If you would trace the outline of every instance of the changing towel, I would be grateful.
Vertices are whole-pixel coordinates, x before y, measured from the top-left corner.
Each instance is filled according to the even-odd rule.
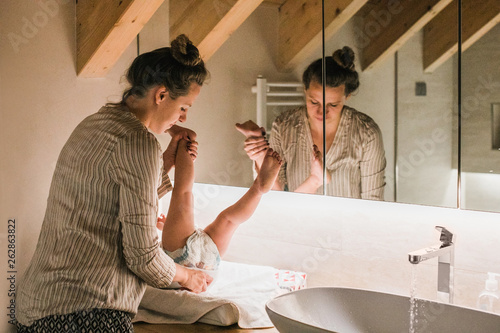
[[[156,324],[189,324],[197,321],[214,325],[225,326],[237,323],[242,328],[267,328],[273,326],[265,310],[265,304],[273,298],[286,292],[278,283],[276,275],[280,270],[267,266],[251,265],[221,261],[217,277],[205,293],[195,294],[184,290],[166,289],[159,289],[148,286],[139,307],[138,313],[132,322],[144,322]]]

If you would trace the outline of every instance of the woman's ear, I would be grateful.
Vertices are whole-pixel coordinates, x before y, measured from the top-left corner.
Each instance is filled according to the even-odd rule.
[[[351,93],[346,96],[346,101],[351,97]]]
[[[160,86],[156,89],[155,96],[155,103],[158,105],[165,100],[168,96],[168,91],[165,86]]]

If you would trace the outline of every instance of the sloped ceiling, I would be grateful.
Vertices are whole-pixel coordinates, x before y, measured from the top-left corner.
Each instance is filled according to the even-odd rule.
[[[430,73],[458,50],[457,24],[458,0],[416,0],[408,1],[386,0],[325,0],[325,38],[329,39],[348,21],[354,16],[360,21],[357,38],[363,43],[360,50],[362,69],[369,70],[397,51],[404,43],[420,30],[424,28],[424,69]],[[315,0],[186,0],[180,1],[170,0],[169,7],[170,36],[174,37],[181,33],[186,33],[199,49],[206,62],[259,5],[267,5],[279,7],[279,55],[275,62],[279,70],[286,71],[292,69],[309,56],[311,51],[321,46],[322,38],[321,1]],[[165,0],[82,0],[77,2],[77,69],[79,77],[104,77],[155,12]],[[496,0],[477,1],[473,0],[462,0],[463,30],[463,49],[469,47],[500,21],[500,2]]]

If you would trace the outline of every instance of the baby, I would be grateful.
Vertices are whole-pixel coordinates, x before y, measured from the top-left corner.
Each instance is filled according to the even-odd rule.
[[[226,252],[233,234],[239,225],[250,218],[259,204],[262,195],[270,191],[277,177],[282,162],[280,156],[271,149],[267,150],[258,175],[249,189],[237,202],[220,213],[214,221],[203,230],[195,227],[194,218],[193,195],[192,191],[194,180],[194,163],[193,158],[188,149],[189,141],[185,139],[181,139],[178,144],[175,161],[174,187],[167,216],[160,217],[158,222],[160,228],[163,221],[162,246],[166,253],[177,263],[184,266],[208,270],[216,270],[220,261],[220,257]]]

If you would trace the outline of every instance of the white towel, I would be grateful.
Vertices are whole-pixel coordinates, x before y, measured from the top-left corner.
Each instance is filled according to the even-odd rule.
[[[217,277],[209,288],[207,292],[196,294],[186,291],[167,289],[159,289],[148,287],[142,300],[137,314],[133,321],[160,324],[189,324],[198,321],[214,325],[225,326],[237,323],[242,328],[267,328],[273,326],[265,310],[265,305],[269,300],[287,291],[278,286],[275,275],[279,270],[271,267],[236,263],[221,261]]]

